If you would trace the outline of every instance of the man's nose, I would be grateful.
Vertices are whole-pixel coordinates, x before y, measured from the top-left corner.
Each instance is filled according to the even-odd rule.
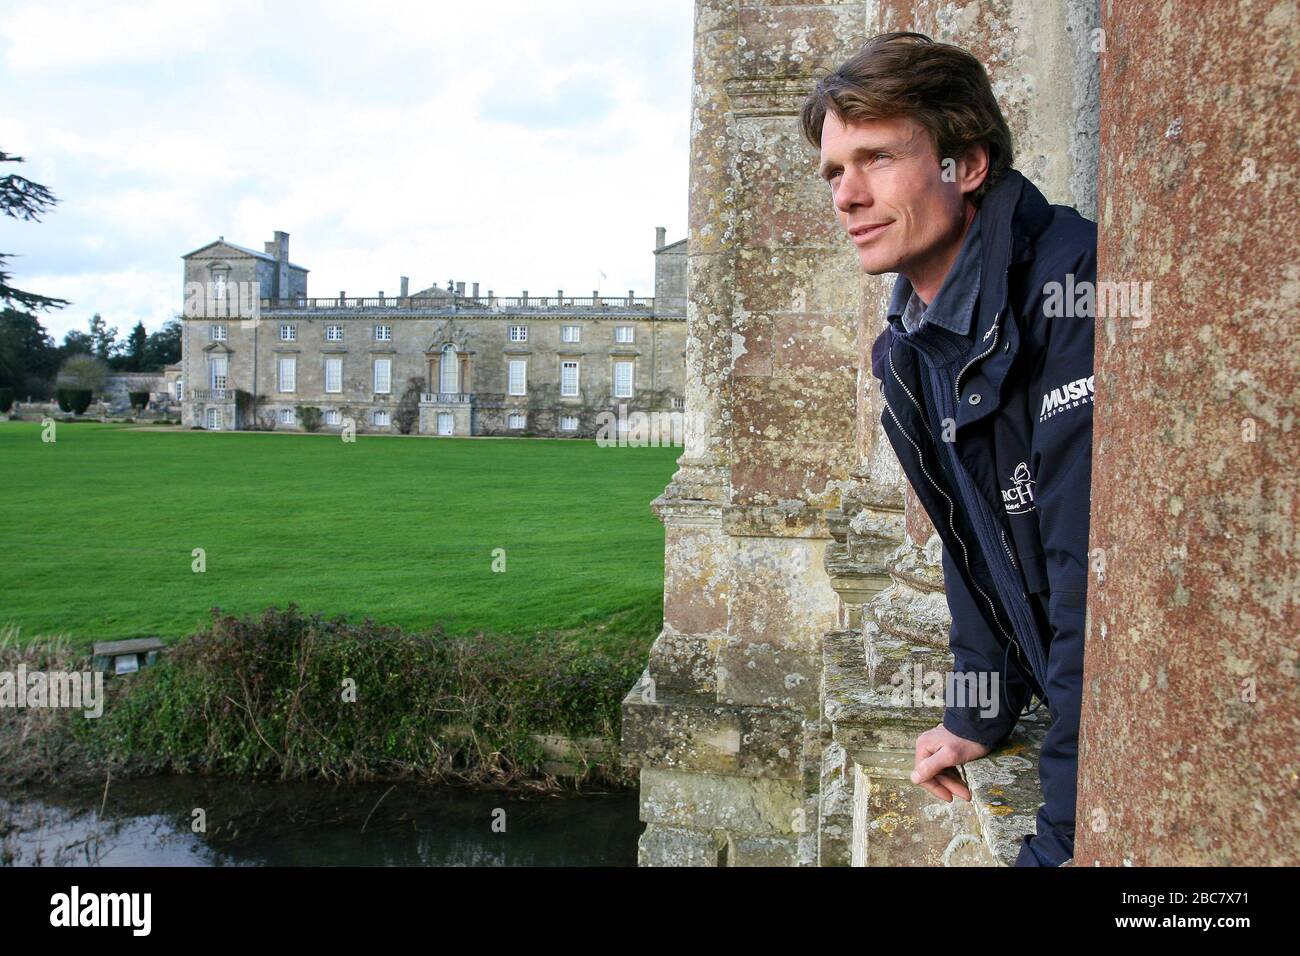
[[[855,206],[871,205],[871,196],[865,176],[850,168],[846,168],[839,177],[839,183],[834,191],[833,200],[835,208],[840,212],[847,213]]]

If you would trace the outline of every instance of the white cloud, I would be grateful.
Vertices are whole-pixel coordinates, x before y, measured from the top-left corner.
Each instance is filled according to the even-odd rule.
[[[40,2],[21,5],[11,10],[0,24],[0,36],[9,43],[8,66],[15,72],[39,72],[74,68],[78,69],[162,60],[191,54],[205,45],[205,40],[219,24],[239,18],[248,3],[189,4],[157,0],[123,3],[103,3],[83,0],[79,2]]]
[[[499,293],[589,293],[603,270],[602,291],[651,294],[653,226],[667,225],[670,241],[685,234],[692,3],[580,2],[492,4],[491,8],[445,4],[327,3],[309,14],[279,3],[260,9],[173,3],[145,17],[76,4],[22,5],[0,30],[9,44],[0,86],[27,85],[30,94],[5,104],[3,149],[28,156],[32,175],[49,168],[62,203],[41,224],[12,231],[0,222],[0,247],[26,253],[20,287],[73,299],[122,327],[144,312],[164,318],[155,294],[133,295],[129,276],[166,277],[179,300],[179,256],[219,235],[258,249],[276,228],[291,232],[291,258],[311,269],[311,293],[395,291],[399,274],[411,276],[413,288],[456,278]],[[227,46],[210,41],[200,56],[188,44],[196,32],[218,40],[237,18],[248,41]],[[68,48],[39,66],[30,51],[61,43],[55,23],[69,20]],[[87,38],[98,30],[106,35],[102,50]]]

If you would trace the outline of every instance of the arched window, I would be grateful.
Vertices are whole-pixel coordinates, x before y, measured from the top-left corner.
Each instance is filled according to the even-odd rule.
[[[458,355],[453,345],[447,344],[441,351],[439,392],[446,394],[454,394],[459,392],[459,368]]]

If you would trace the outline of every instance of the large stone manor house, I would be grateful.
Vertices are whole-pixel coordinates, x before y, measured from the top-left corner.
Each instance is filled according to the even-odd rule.
[[[502,296],[460,280],[409,292],[409,278],[400,277],[398,295],[308,297],[306,268],[289,261],[287,232],[277,232],[261,252],[220,239],[183,256],[186,287],[180,392],[183,424],[217,430],[244,428],[301,429],[305,409],[319,409],[322,430],[397,432],[403,415],[419,417],[411,431],[435,435],[537,435],[591,438],[611,416],[680,412],[684,403],[686,330],[686,239],[666,245],[664,227],[656,228],[654,297],[567,294]]]

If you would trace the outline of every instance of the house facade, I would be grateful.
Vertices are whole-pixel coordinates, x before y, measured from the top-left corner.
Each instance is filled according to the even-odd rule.
[[[609,414],[682,412],[685,384],[686,240],[665,245],[663,228],[656,229],[654,297],[588,295],[500,296],[455,281],[410,292],[404,276],[397,296],[311,298],[307,294],[307,269],[288,261],[288,234],[279,231],[261,252],[220,239],[184,256],[186,286],[179,390],[184,424],[215,430],[242,428],[302,429],[319,417],[321,430],[407,431],[433,435],[542,435],[560,437],[594,437]]]

